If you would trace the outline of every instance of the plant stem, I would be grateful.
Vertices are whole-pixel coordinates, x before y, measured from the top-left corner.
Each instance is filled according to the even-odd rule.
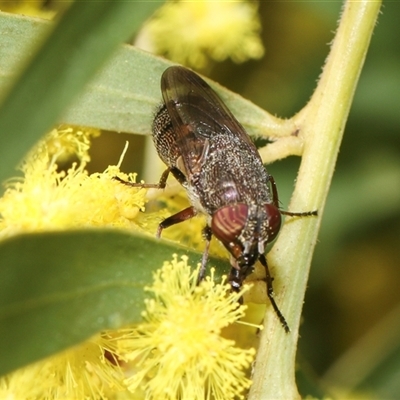
[[[362,68],[381,3],[377,1],[362,0],[356,2],[346,1],[338,29],[329,55],[317,87],[309,103],[296,115],[292,118],[304,142],[303,154],[295,189],[290,204],[290,209],[294,211],[308,211],[317,209],[320,217],[292,218],[287,220],[276,243],[268,256],[269,264],[275,272],[275,291],[277,295],[277,301],[291,329],[289,335],[283,330],[272,311],[267,309],[253,376],[253,384],[249,396],[249,400],[270,399],[293,399],[300,398],[295,381],[295,361],[300,320],[311,260],[325,203],[329,189],[345,125],[359,76]]]

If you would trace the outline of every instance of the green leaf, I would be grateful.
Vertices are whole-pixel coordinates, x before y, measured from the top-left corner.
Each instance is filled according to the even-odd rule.
[[[109,1],[99,2],[86,2],[76,1],[68,9],[56,25],[45,23],[43,27],[38,20],[29,24],[25,18],[2,15],[0,22],[0,36],[6,35],[7,55],[8,60],[25,59],[43,40],[43,34],[53,27],[53,32],[46,39],[3,101],[0,111],[0,158],[2,162],[0,170],[0,182],[9,175],[28,150],[61,116],[64,109],[83,88],[115,50],[118,44],[129,38],[139,27],[142,23],[160,4],[159,2],[113,2]],[[12,45],[27,38],[27,45],[23,56],[19,54],[10,55]],[[20,25],[39,31],[28,39],[26,30],[21,36],[23,30]],[[2,66],[1,74],[6,76],[8,71]],[[17,51],[21,52],[22,44],[16,44]],[[17,70],[21,68],[20,64],[12,66]],[[10,37],[13,32],[15,37],[13,42]],[[0,48],[4,47],[2,42]]]
[[[153,272],[162,266],[164,261],[171,260],[173,253],[190,256],[190,265],[194,266],[202,259],[200,254],[161,240],[114,230],[87,230],[82,231],[58,232],[20,235],[0,242],[0,355],[0,375],[78,343],[104,329],[113,329],[141,320],[141,312],[144,308],[144,286],[151,284]],[[217,266],[217,277],[229,271],[229,263],[212,259],[210,263]]]
[[[131,46],[126,45],[121,48],[79,98],[68,110],[62,118],[62,122],[76,125],[89,126],[119,132],[143,134],[150,134],[155,111],[162,98],[160,87],[160,78],[165,69],[172,65],[172,62],[160,58]],[[274,133],[280,125],[280,121],[249,101],[223,87],[216,83],[205,79],[220,95],[234,114],[252,136],[261,136],[266,134],[266,129]]]

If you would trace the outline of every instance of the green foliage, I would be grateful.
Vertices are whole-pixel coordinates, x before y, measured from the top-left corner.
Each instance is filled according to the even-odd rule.
[[[187,255],[193,260],[200,260],[200,254],[152,238],[139,235],[131,235],[122,231],[93,229],[83,231],[54,232],[20,235],[0,242],[0,352],[2,356],[0,362],[0,375],[4,374],[14,369],[78,343],[105,329],[113,329],[140,321],[145,297],[144,287],[152,282],[152,274],[156,268],[160,268],[165,260],[170,260],[174,252]],[[227,271],[229,263],[213,262],[218,268],[217,276]]]
[[[8,48],[4,63],[26,58],[12,54],[13,42],[19,42],[19,34],[26,38],[27,29],[31,28],[31,34],[29,38],[29,47],[24,46],[25,53],[29,53],[41,44],[3,101],[0,110],[0,157],[2,161],[2,167],[0,171],[0,181],[11,174],[15,166],[34,143],[59,120],[65,108],[72,100],[122,41],[126,39],[135,32],[143,21],[159,4],[152,2],[81,2],[77,1],[70,6],[49,36],[52,25],[41,26],[39,21],[27,23],[24,17],[3,16],[0,22],[1,29],[0,36],[6,36],[5,40]],[[9,65],[6,69],[3,63],[1,75],[7,75],[16,65]],[[16,48],[21,51],[23,44],[19,43]],[[35,36],[32,30],[40,31]],[[45,41],[43,35],[47,36]],[[14,38],[9,36],[14,34]]]

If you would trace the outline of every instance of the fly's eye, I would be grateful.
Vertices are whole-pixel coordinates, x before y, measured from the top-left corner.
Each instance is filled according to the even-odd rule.
[[[266,218],[268,222],[268,237],[267,242],[270,242],[275,239],[280,229],[281,225],[281,214],[278,208],[272,204],[265,205]]]
[[[211,228],[213,233],[224,245],[228,245],[236,240],[242,231],[246,224],[248,215],[248,206],[245,204],[236,204],[223,207],[217,210],[214,214],[212,218],[211,224]]]

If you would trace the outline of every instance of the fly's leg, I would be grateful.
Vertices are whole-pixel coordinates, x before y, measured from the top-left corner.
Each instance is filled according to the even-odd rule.
[[[285,318],[279,309],[275,301],[274,295],[273,284],[273,278],[270,273],[266,259],[264,255],[263,254],[259,256],[260,263],[264,266],[266,274],[266,279],[267,295],[274,310],[283,327],[287,333],[291,331],[287,323]]]
[[[161,189],[165,188],[167,179],[170,173],[182,184],[186,183],[186,179],[183,173],[179,169],[172,167],[165,170],[161,176],[159,183],[155,184],[139,183],[134,183],[123,180],[116,176],[112,178],[130,187],[151,188]],[[165,219],[159,224],[156,235],[157,239],[161,237],[161,234],[164,229],[187,220],[193,218],[197,213],[196,209],[192,206],[190,206]],[[211,229],[209,228],[209,240],[207,240],[206,250],[203,255],[202,265],[199,277],[203,278],[208,256],[209,243],[211,238]]]
[[[113,179],[123,184],[131,187],[148,188],[163,189],[165,188],[167,179],[171,171],[170,167],[163,172],[163,173],[160,178],[160,179],[159,183],[154,184],[146,183],[135,183],[123,180],[117,176],[114,176]]]
[[[113,179],[125,185],[132,187],[147,188],[164,189],[166,185],[166,182],[170,173],[172,173],[177,180],[182,184],[187,180],[180,170],[174,167],[166,169],[161,176],[159,183],[154,184],[144,183],[135,183],[123,180],[117,176],[114,176]],[[159,238],[161,236],[162,230],[176,224],[190,219],[195,216],[198,212],[191,206],[167,218],[160,223],[158,227],[156,236]]]
[[[210,226],[206,226],[202,231],[203,236],[206,242],[205,250],[204,250],[203,254],[200,268],[199,273],[197,280],[197,285],[205,278],[206,268],[207,263],[208,259],[210,243],[211,243],[212,233]]]
[[[191,206],[165,219],[160,223],[158,227],[156,235],[159,239],[163,230],[164,229],[192,218],[196,215],[197,215],[197,211],[194,209],[195,208]]]
[[[279,208],[279,201],[277,188],[276,183],[272,175],[269,175],[269,180],[271,184],[272,194],[272,200],[274,205],[278,208],[280,213],[284,215],[302,217],[311,216],[315,216],[319,215],[317,210],[305,212],[294,212],[284,211]]]

